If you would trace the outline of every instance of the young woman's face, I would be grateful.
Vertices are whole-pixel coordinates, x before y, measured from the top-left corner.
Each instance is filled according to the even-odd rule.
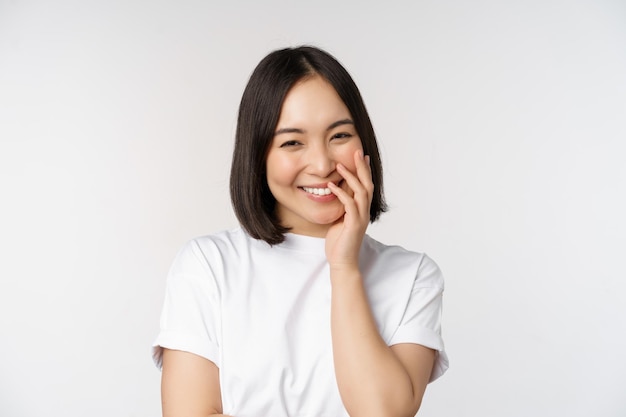
[[[266,164],[267,180],[270,190],[277,202],[276,212],[282,225],[289,227],[293,233],[313,236],[324,237],[328,228],[344,214],[344,206],[327,187],[328,182],[334,182],[344,189],[349,190],[345,182],[335,169],[337,163],[341,163],[351,171],[355,172],[354,154],[358,150],[362,150],[362,145],[353,123],[351,114],[332,86],[320,77],[316,76],[295,84],[288,93],[283,103],[274,138],[268,152]]]

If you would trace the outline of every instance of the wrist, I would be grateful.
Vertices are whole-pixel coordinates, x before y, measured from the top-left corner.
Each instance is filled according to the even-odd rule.
[[[338,263],[329,265],[330,273],[331,280],[336,279],[346,280],[351,279],[361,279],[361,275],[359,267],[357,263]]]

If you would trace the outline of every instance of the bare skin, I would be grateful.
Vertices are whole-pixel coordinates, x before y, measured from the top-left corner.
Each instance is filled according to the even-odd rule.
[[[163,349],[162,379],[161,386],[162,410],[163,417],[176,417],[185,416],[194,417],[223,416],[222,411],[221,393],[219,379],[219,370],[213,362],[191,353],[175,350]]]

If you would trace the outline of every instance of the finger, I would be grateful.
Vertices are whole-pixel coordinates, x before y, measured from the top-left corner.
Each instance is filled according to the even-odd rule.
[[[369,206],[371,201],[371,197],[372,193],[367,189],[358,177],[341,164],[337,164],[337,169],[338,173],[343,177],[348,186],[354,194],[354,199],[358,202],[360,210],[369,212]]]
[[[337,186],[333,183],[329,183],[330,190],[337,196],[344,206],[347,214],[354,216],[364,222],[368,222],[370,216],[369,212],[370,203],[370,199],[367,192],[354,175],[344,167],[339,168],[338,171],[344,178],[353,194],[354,195],[350,195],[349,192]]]
[[[328,186],[332,193],[335,194],[340,201],[344,206],[346,214],[353,216],[358,216],[359,210],[356,202],[348,192],[335,184],[329,181]]]
[[[349,192],[353,190],[346,190],[339,186],[329,181],[328,187],[334,195],[335,194],[344,205],[356,205],[353,196]]]
[[[354,157],[357,175],[359,179],[365,188],[369,192],[367,193],[373,194],[374,184],[373,184],[371,168],[370,163],[370,156],[366,155],[364,156],[362,151],[356,151]]]
[[[373,200],[374,186],[372,178],[372,174],[370,164],[370,156],[368,155],[364,156],[362,150],[357,150],[354,154],[354,159],[356,171],[356,175],[360,184],[363,188],[365,195],[362,201],[368,205],[367,209],[369,210],[369,206]]]

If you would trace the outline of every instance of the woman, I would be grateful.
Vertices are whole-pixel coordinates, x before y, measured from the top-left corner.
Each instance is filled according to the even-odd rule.
[[[236,417],[325,416],[413,416],[418,410],[427,384],[445,372],[448,364],[439,332],[443,281],[439,268],[427,256],[377,242],[365,234],[369,222],[375,221],[386,208],[383,195],[381,162],[374,132],[358,89],[345,69],[330,54],[310,46],[276,51],[264,58],[255,69],[242,96],[231,173],[231,199],[241,227],[190,241],[179,253],[169,274],[160,332],[154,347],[155,362],[162,367],[162,399],[164,416],[196,416],[227,415]]]

